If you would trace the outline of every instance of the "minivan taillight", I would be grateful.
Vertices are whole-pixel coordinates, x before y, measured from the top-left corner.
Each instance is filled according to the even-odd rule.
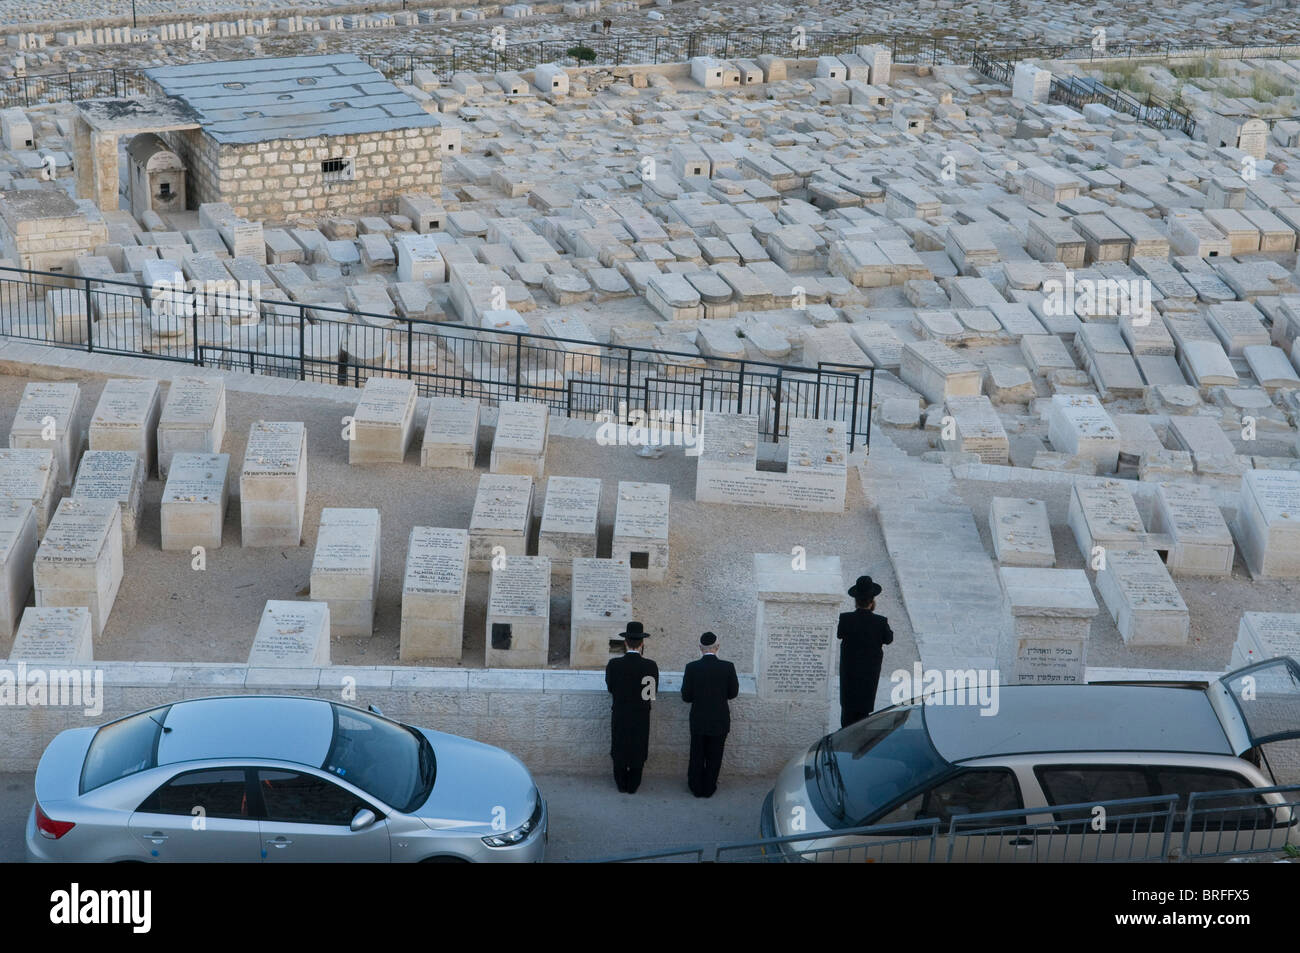
[[[60,838],[75,826],[75,822],[54,820],[46,815],[38,802],[35,807],[36,813],[36,827],[45,838],[56,840]]]

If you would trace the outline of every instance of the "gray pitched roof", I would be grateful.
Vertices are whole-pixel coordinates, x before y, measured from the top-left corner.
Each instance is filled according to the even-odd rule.
[[[169,96],[185,102],[200,118],[205,132],[218,142],[239,144],[436,126],[439,121],[365,62],[352,55],[317,55],[198,63],[149,69],[144,72]]]

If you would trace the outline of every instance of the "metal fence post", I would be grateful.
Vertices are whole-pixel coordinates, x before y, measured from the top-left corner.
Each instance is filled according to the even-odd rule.
[[[199,311],[195,298],[191,294],[189,301],[193,324],[192,328],[194,351],[194,364],[199,367],[202,363],[202,359],[200,343],[199,324]]]
[[[298,313],[299,362],[299,380],[305,380],[305,363],[306,359],[305,350],[305,326],[306,322],[304,305],[298,304],[299,315]]]
[[[89,278],[83,279],[85,288],[86,326],[87,352],[93,352],[93,325],[91,284]]]
[[[521,367],[523,340],[522,334],[516,332],[516,349],[515,372],[514,376],[515,400],[521,400]]]
[[[413,379],[413,322],[408,318],[407,325],[407,380]]]

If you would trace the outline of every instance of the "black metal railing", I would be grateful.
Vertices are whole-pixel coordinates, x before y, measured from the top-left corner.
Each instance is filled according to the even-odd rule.
[[[787,435],[790,417],[843,421],[849,434],[849,450],[869,446],[873,368],[825,363],[814,368],[578,340],[399,317],[312,303],[264,299],[243,293],[233,279],[219,286],[181,281],[150,286],[118,280],[0,267],[0,334],[95,353],[143,357],[298,379],[361,387],[372,376],[413,379],[422,393],[475,397],[490,405],[514,399],[545,403],[553,412],[576,418],[626,420],[633,410],[670,425],[677,413],[688,427],[695,413],[709,410],[758,416],[762,439],[774,442]]]

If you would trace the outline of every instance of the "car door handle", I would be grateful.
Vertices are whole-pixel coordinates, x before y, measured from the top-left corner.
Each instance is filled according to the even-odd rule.
[[[1017,837],[1009,839],[1007,843],[1018,848],[1022,848],[1032,846],[1034,842],[1033,839],[1024,837]]]
[[[278,848],[282,848],[290,845],[294,842],[290,839],[280,837],[267,842],[270,845]]]
[[[155,831],[145,836],[147,839],[156,844],[160,844],[164,842],[168,839],[169,836],[160,831]]]

